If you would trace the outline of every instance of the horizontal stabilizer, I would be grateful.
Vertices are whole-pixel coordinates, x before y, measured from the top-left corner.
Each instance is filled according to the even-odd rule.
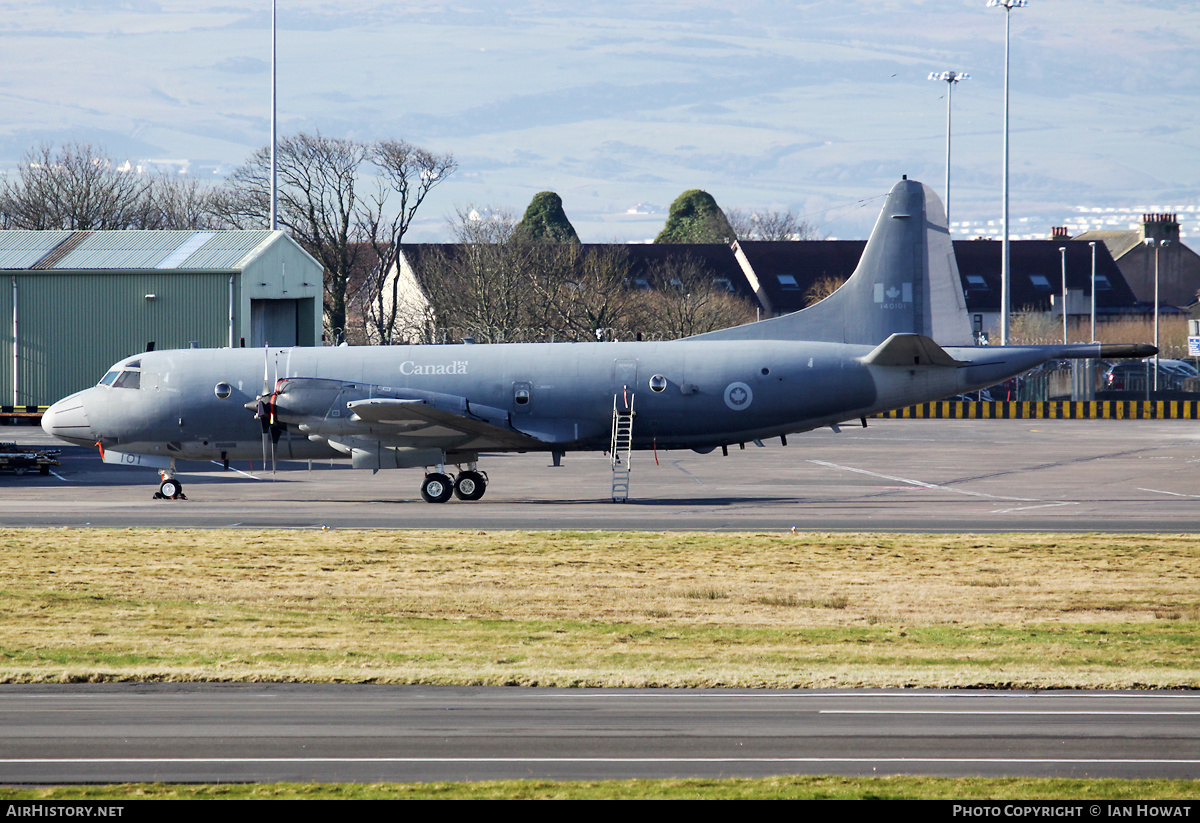
[[[933,340],[923,335],[894,333],[860,361],[869,365],[902,367],[923,366],[942,366],[953,367],[964,365],[963,361],[956,360]]]

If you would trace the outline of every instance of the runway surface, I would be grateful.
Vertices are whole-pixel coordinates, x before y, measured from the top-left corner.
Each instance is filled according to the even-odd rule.
[[[156,472],[101,464],[94,451],[64,446],[63,464],[52,477],[0,475],[0,524],[10,526],[185,527],[477,528],[490,529],[774,530],[967,531],[1195,531],[1200,522],[1200,423],[1184,420],[879,420],[866,429],[844,426],[839,434],[826,429],[791,437],[786,448],[776,441],[704,455],[687,452],[634,453],[629,503],[611,503],[609,461],[602,454],[567,454],[560,468],[551,468],[548,454],[484,455],[479,464],[492,481],[483,501],[426,504],[419,497],[420,470],[372,473],[343,466],[284,464],[273,478],[260,464],[238,463],[230,473],[210,464],[180,464],[187,501],[154,501]],[[0,437],[28,444],[55,442],[33,427],[10,427]]]
[[[141,781],[306,781],[345,782],[513,779],[599,779],[758,776],[785,774],[1128,777],[1200,778],[1200,695],[1185,693],[624,690],[272,685],[153,685],[0,686],[0,784]]]

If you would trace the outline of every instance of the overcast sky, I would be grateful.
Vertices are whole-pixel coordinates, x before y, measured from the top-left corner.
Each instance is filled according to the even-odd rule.
[[[980,0],[814,0],[810,2],[661,2],[657,0],[457,2],[279,0],[279,112],[283,132],[310,130],[352,138],[401,138],[457,156],[461,170],[429,200],[412,240],[445,239],[444,217],[466,204],[523,210],[537,190],[556,190],[585,241],[646,240],[660,229],[665,215],[626,215],[639,202],[665,207],[685,188],[704,188],[725,207],[793,208],[832,236],[865,237],[884,194],[903,173],[943,190],[946,84],[927,80],[928,72],[954,68],[974,76],[955,89],[952,218],[984,222],[999,218],[1003,71],[1004,13]],[[187,161],[194,175],[227,172],[269,139],[269,1],[233,6],[207,0],[55,0],[34,3],[1,1],[0,164],[10,169],[32,144],[78,140],[101,144],[120,159]],[[1032,216],[1039,232],[1068,216],[1076,205],[1175,208],[1200,203],[1200,4],[1183,0],[1034,0],[1012,13],[1012,191],[1014,219]]]

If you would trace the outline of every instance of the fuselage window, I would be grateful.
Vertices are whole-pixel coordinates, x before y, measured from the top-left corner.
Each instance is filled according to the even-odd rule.
[[[98,385],[112,385],[120,373],[118,370],[113,370],[106,373]]]
[[[214,392],[217,398],[222,399],[226,399],[230,396],[232,389],[231,385],[225,382],[219,382],[214,388]]]
[[[522,389],[524,388],[515,390],[514,397],[516,404],[521,405],[527,405],[530,401],[530,393],[528,389]]]
[[[667,380],[664,376],[656,374],[649,379],[649,386],[653,392],[662,392],[667,386]]]

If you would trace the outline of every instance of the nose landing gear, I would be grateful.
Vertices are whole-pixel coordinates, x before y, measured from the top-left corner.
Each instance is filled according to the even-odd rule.
[[[177,499],[186,500],[187,498],[183,491],[182,483],[176,479],[174,475],[165,472],[160,475],[161,481],[158,491],[154,493],[153,499]]]

